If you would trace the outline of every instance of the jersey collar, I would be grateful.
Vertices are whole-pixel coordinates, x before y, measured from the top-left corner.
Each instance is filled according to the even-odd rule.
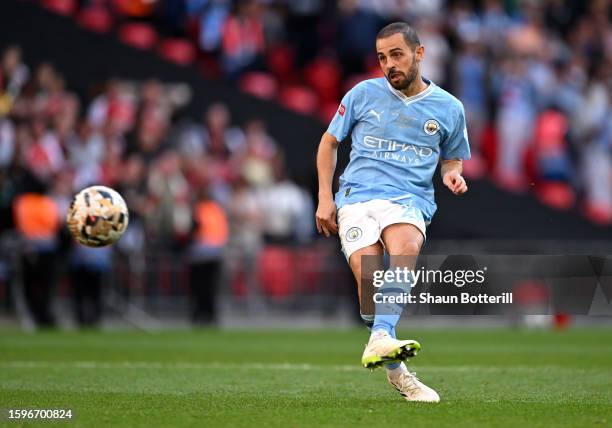
[[[402,101],[406,104],[410,104],[414,102],[418,101],[426,97],[432,93],[436,85],[431,81],[425,78],[421,79],[430,85],[423,91],[418,94],[409,97],[404,94],[400,91],[393,88],[389,82],[385,78],[385,81],[389,90]]]

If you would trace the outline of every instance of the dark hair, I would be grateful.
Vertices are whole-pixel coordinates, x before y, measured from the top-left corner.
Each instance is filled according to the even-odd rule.
[[[379,39],[386,38],[398,33],[402,34],[406,43],[413,48],[420,46],[420,40],[415,30],[408,24],[404,22],[395,22],[386,26],[379,31],[376,38],[377,40]]]

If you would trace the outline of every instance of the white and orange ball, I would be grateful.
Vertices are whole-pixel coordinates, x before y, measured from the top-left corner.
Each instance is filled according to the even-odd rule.
[[[129,215],[126,203],[120,195],[113,189],[103,186],[91,186],[80,191],[73,199],[69,207],[66,220],[69,231],[78,242],[89,247],[103,247],[114,243],[120,238],[127,228],[129,220]]]

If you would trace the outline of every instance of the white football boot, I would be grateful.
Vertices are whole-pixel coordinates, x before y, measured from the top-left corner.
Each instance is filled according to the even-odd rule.
[[[379,330],[372,333],[364,351],[362,358],[362,364],[365,368],[374,369],[384,365],[402,361],[412,357],[416,356],[420,349],[420,345],[417,341],[411,340],[399,340],[392,338],[385,330]]]
[[[417,378],[415,373],[409,372],[405,365],[401,362],[401,366],[395,370],[387,370],[387,377],[390,384],[403,396],[406,401],[417,402],[425,402],[436,403],[440,401],[440,398],[437,392],[424,384]]]

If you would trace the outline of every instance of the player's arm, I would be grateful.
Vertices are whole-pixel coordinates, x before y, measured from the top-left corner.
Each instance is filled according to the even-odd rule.
[[[328,237],[333,233],[337,233],[336,212],[336,206],[333,198],[332,187],[333,178],[336,166],[338,142],[334,136],[327,132],[322,135],[317,154],[317,167],[319,187],[318,197],[319,201],[316,213],[316,223],[318,232],[323,233]]]
[[[468,191],[468,187],[465,180],[462,176],[462,160],[458,159],[450,159],[441,161],[441,174],[444,185],[452,191],[456,195],[461,195]]]
[[[454,105],[453,112],[454,117],[452,130],[448,136],[441,145],[441,174],[444,185],[456,195],[461,195],[467,192],[468,188],[465,180],[462,176],[462,160],[466,160],[471,158],[464,109],[461,103]]]

